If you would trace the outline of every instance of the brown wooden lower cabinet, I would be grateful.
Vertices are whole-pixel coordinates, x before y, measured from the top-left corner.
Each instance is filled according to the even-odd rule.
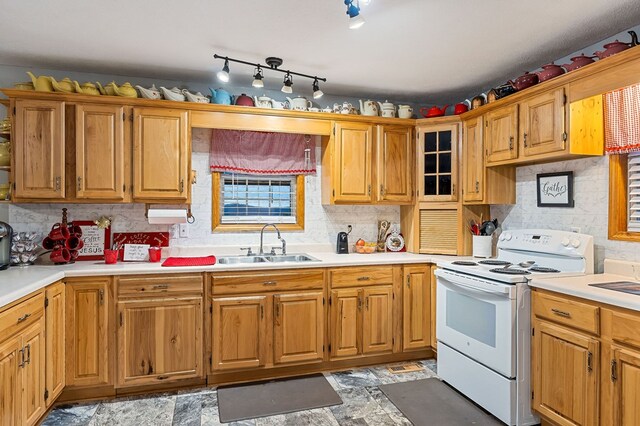
[[[22,351],[21,336],[15,336],[0,343],[0,386],[2,390],[0,393],[0,424],[5,425],[17,425],[21,423],[21,393],[22,381],[20,364]]]
[[[41,319],[25,330],[22,335],[23,357],[22,376],[22,417],[24,425],[33,425],[37,423],[46,410],[44,395],[45,373],[45,327],[44,316]]]
[[[431,329],[430,325],[431,317],[431,270],[429,266],[420,265],[418,266],[409,266],[404,268],[403,301],[403,350],[422,349],[429,347],[431,344]]]
[[[362,339],[362,354],[371,354],[392,351],[394,338],[393,333],[393,291],[392,286],[380,286],[378,287],[369,287],[363,289],[363,297],[364,303],[362,327],[363,338]]]
[[[613,417],[615,425],[631,426],[640,424],[640,352],[613,346],[613,358],[611,368],[611,379],[614,388],[613,397],[614,404],[613,409]]]
[[[361,290],[357,288],[349,288],[347,289],[337,289],[331,290],[330,300],[331,310],[330,314],[331,320],[330,324],[331,332],[331,357],[351,357],[361,354],[361,339],[362,322],[361,309],[362,305]]]
[[[111,278],[101,278],[77,279],[67,281],[65,291],[66,385],[71,386],[83,386],[112,385],[114,381],[114,375],[115,337],[113,321],[113,300]]]
[[[47,287],[45,291],[46,355],[45,353],[46,367],[46,386],[45,395],[48,408],[62,392],[65,386],[65,294],[65,286],[63,282],[58,282]]]
[[[317,361],[323,359],[324,341],[324,299],[322,291],[312,291],[299,293],[274,295],[274,308],[275,312],[274,323],[274,363],[279,364]]]

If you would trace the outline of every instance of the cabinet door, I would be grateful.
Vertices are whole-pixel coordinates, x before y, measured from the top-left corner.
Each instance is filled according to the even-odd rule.
[[[97,279],[89,281],[68,282],[65,287],[66,369],[66,384],[70,386],[81,386],[108,385],[113,384],[113,374],[114,344],[112,318],[112,307],[111,284],[110,279]]]
[[[419,149],[418,168],[418,184],[420,201],[457,201],[456,187],[457,179],[457,166],[458,128],[458,124],[448,125],[422,127],[417,129]]]
[[[47,406],[51,405],[62,391],[65,385],[65,317],[64,312],[65,298],[65,288],[63,282],[59,282],[46,288],[45,330],[46,342],[45,354],[46,366],[46,388],[48,392],[48,396],[46,400]]]
[[[202,361],[203,357],[202,336],[203,310],[202,312],[202,298],[182,298],[178,299],[161,299],[139,300],[118,302],[119,325],[118,330],[118,386],[142,385],[167,382],[182,379],[202,377]]]
[[[518,126],[518,104],[501,108],[487,113],[485,119],[485,143],[486,159],[487,163],[492,163],[518,158],[518,146],[517,142]]]
[[[22,348],[20,336],[15,336],[0,343],[0,389],[3,389],[0,393],[0,424],[5,425],[17,425],[21,424],[21,401],[22,373],[21,362]]]
[[[377,166],[376,177],[376,183],[377,200],[391,202],[395,204],[409,203],[413,200],[412,177],[413,170],[412,139],[412,128],[385,126],[378,126],[376,149]]]
[[[429,347],[431,343],[430,320],[430,301],[431,297],[430,290],[430,267],[419,266],[417,267],[405,267],[405,284],[403,292],[403,350],[422,349]]]
[[[380,287],[363,288],[364,309],[363,312],[363,334],[362,353],[367,354],[383,352],[390,352],[393,348],[393,320],[392,322],[393,292],[391,286],[380,286]]]
[[[484,156],[483,133],[484,121],[482,115],[470,120],[463,122],[463,150],[462,171],[463,179],[463,201],[468,202],[481,202],[484,197]]]
[[[431,346],[434,350],[437,348],[436,325],[436,294],[437,284],[435,272],[437,268],[436,264],[430,267],[430,334]]]
[[[76,110],[76,197],[83,199],[107,199],[121,201],[125,199],[126,187],[130,180],[125,173],[125,164],[130,162],[126,154],[130,155],[130,151],[125,147],[125,143],[130,141],[130,137],[125,137],[125,114],[123,106],[115,105],[87,105],[77,104]]]
[[[534,321],[535,332],[533,342],[532,360],[534,389],[533,408],[543,415],[559,425],[596,425],[598,420],[598,386],[599,342],[594,339],[564,328],[538,321]]]
[[[65,191],[64,103],[56,101],[28,100],[17,99],[15,103],[15,128],[13,132],[14,167],[15,192],[13,197],[21,199],[65,199]]]
[[[336,123],[335,127],[334,154],[333,187],[333,197],[335,202],[369,203],[373,200],[372,193],[372,162],[373,126],[367,124],[353,123]]]
[[[362,327],[361,323],[362,297],[360,289],[354,288],[334,290],[331,291],[331,357],[346,357],[359,355],[361,346],[361,333]]]
[[[133,195],[136,201],[155,200],[184,201],[188,199],[190,145],[188,111],[153,108],[134,108],[133,159],[134,190]]]
[[[260,367],[265,364],[265,352],[267,341],[267,330],[265,317],[267,296],[248,296],[244,297],[214,298],[212,302],[213,317],[212,322],[212,363],[213,370],[223,370]]]
[[[311,362],[323,359],[324,321],[323,292],[306,292],[295,294],[279,294],[274,296],[274,362],[278,364],[286,363]]]
[[[614,405],[614,424],[622,426],[634,426],[640,424],[640,353],[623,349],[614,348],[614,364],[612,365],[611,378],[614,384],[614,393],[613,397]]]
[[[521,135],[523,146],[524,157],[564,151],[566,143],[565,122],[565,103],[564,89],[560,88],[553,91],[544,93],[521,103],[520,117],[521,119]]]
[[[44,396],[45,390],[45,323],[43,317],[40,320],[29,327],[22,334],[22,345],[24,353],[24,364],[22,374],[22,418],[23,424],[28,426],[36,424],[45,412],[46,408]]]

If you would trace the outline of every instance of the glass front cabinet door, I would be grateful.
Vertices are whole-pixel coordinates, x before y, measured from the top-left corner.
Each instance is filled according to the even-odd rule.
[[[450,125],[424,126],[418,127],[418,196],[420,201],[457,201],[457,155],[459,128],[458,124]]]

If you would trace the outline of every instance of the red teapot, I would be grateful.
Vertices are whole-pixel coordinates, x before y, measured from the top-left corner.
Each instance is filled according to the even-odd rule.
[[[254,101],[252,98],[243,93],[235,98],[235,105],[246,106],[251,106],[251,107],[255,106]]]
[[[454,106],[454,113],[455,115],[459,115],[468,111],[469,111],[469,103],[471,103],[467,100],[464,101],[459,103]]]
[[[614,42],[608,43],[603,46],[605,50],[603,51],[598,51],[594,53],[599,59],[603,59],[607,57],[621,52],[639,44],[637,34],[633,31],[627,31],[631,36],[631,42],[627,43],[616,40]]]
[[[442,109],[437,107],[438,106],[434,106],[430,108],[424,107],[420,108],[419,112],[426,118],[439,117],[444,116],[449,105],[445,105]]]
[[[567,72],[571,72],[584,66],[596,62],[592,59],[596,56],[585,56],[584,53],[579,56],[573,57],[571,59],[572,63],[568,64],[561,65]]]
[[[549,80],[565,73],[565,69],[560,66],[555,64],[552,62],[548,64],[542,65],[542,71],[535,72],[538,76],[539,82],[543,82],[544,81]]]
[[[509,80],[507,83],[511,85],[518,91],[525,89],[534,85],[538,84],[539,80],[538,75],[534,73],[525,72],[525,73],[517,78],[513,81]]]

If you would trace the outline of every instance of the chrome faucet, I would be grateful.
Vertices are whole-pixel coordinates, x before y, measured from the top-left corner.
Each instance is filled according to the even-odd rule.
[[[259,255],[263,255],[265,254],[263,248],[263,237],[264,231],[266,227],[271,226],[275,229],[277,233],[277,237],[282,243],[282,254],[285,255],[286,253],[286,242],[282,237],[280,232],[278,228],[275,224],[271,223],[264,225],[261,230],[260,236],[260,240]],[[275,254],[274,250],[272,248],[272,253],[270,254]]]

